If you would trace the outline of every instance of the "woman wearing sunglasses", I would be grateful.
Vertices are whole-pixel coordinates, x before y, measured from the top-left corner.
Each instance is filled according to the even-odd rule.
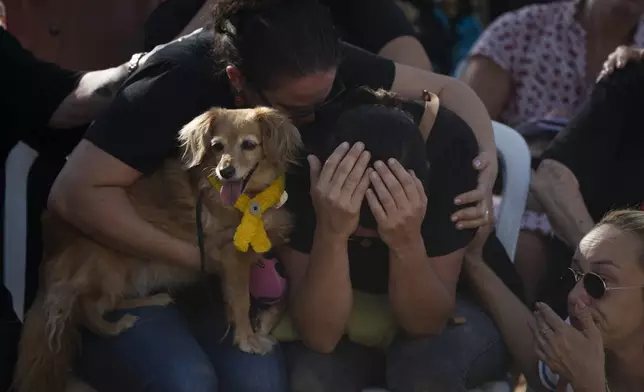
[[[568,296],[568,319],[563,320],[547,304],[537,303],[533,313],[511,293],[481,259],[479,243],[488,235],[480,231],[465,259],[464,269],[481,300],[498,326],[517,364],[535,391],[613,392],[644,391],[644,248],[644,211],[621,210],[609,213],[579,242],[570,269],[563,275],[563,281],[570,289]]]

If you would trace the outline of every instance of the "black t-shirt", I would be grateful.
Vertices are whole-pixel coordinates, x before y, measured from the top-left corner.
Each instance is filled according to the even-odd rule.
[[[620,208],[640,208],[644,198],[644,182],[641,178],[644,174],[644,134],[642,127],[642,104],[644,100],[644,94],[641,90],[644,82],[644,70],[642,65],[631,64],[624,69],[618,70],[608,78],[597,85],[590,98],[566,129],[560,132],[543,154],[543,159],[553,159],[565,165],[574,173],[580,184],[580,190],[587,208],[593,220],[597,222],[610,210]]]
[[[473,168],[471,163],[478,153],[478,145],[470,127],[460,118],[446,108],[441,107],[427,142],[427,157],[430,164],[429,178],[427,182],[428,194],[428,206],[422,228],[422,232],[428,256],[440,256],[449,254],[466,246],[474,236],[474,230],[457,230],[449,216],[460,208],[454,204],[454,199],[458,194],[474,189],[477,185],[477,173]],[[389,265],[387,246],[379,238],[365,238],[351,237],[348,246],[351,278],[353,287],[360,290],[376,293],[386,293],[388,285]],[[310,182],[308,165],[304,159],[287,177],[287,189],[289,193],[287,207],[295,217],[295,226],[291,234],[289,246],[294,249],[303,253],[310,253],[316,223],[316,219],[309,194]],[[302,134],[306,149],[314,152],[315,135]],[[419,110],[414,110],[415,114],[423,113],[423,106],[418,104]],[[420,116],[414,116],[418,121]]]
[[[374,53],[379,52],[389,41],[402,36],[415,35],[414,30],[401,9],[397,6],[393,0],[321,0],[329,9],[336,27],[340,30],[342,37],[345,41]],[[146,23],[145,30],[145,44],[146,50],[150,50],[156,46],[173,40],[185,27],[204,4],[205,0],[166,0],[151,14]]]
[[[144,174],[149,174],[159,167],[164,160],[177,152],[177,134],[181,127],[198,115],[214,106],[234,108],[233,99],[225,72],[214,69],[212,46],[212,31],[206,30],[178,42],[172,43],[155,54],[128,79],[105,114],[92,124],[84,137],[106,152]],[[342,61],[336,76],[348,88],[363,86],[374,88],[390,88],[394,78],[395,66],[393,62],[344,43]]]
[[[50,118],[61,103],[75,88],[80,78],[80,73],[64,70],[54,64],[49,63],[36,59],[33,54],[24,48],[17,39],[4,29],[0,27],[0,86],[2,90],[0,94],[0,128],[12,132],[20,132],[46,126]]]

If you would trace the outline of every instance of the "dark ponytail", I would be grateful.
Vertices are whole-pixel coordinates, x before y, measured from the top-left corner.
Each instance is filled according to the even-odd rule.
[[[213,8],[213,27],[215,35],[214,51],[218,69],[223,70],[228,65],[235,65],[242,73],[248,82],[258,89],[270,89],[276,87],[283,78],[305,76],[320,71],[328,71],[338,66],[340,55],[339,39],[328,10],[316,0],[219,0]]]

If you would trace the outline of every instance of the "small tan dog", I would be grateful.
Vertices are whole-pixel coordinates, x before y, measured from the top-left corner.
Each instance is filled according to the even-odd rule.
[[[286,117],[275,110],[267,108],[230,110],[213,108],[184,126],[179,135],[183,151],[183,160],[170,159],[153,175],[140,179],[127,190],[137,211],[143,218],[177,238],[193,242],[197,236],[196,220],[197,200],[202,200],[201,228],[205,254],[202,267],[208,272],[220,274],[229,312],[229,320],[234,327],[234,341],[243,351],[261,354],[269,352],[275,342],[268,335],[274,324],[276,311],[269,309],[266,317],[260,317],[258,332],[254,332],[249,316],[250,305],[249,280],[251,266],[258,261],[257,247],[275,246],[284,243],[291,225],[288,213],[279,207],[285,200],[283,176],[301,145],[299,132]],[[199,271],[176,265],[146,260],[114,250],[96,242],[52,214],[44,216],[45,242],[45,259],[39,295],[27,316],[21,341],[15,382],[19,392],[62,392],[78,345],[78,327],[82,325],[103,336],[114,336],[133,326],[138,319],[128,313],[116,322],[105,321],[103,315],[113,309],[155,305],[164,306],[173,300],[163,291],[194,282],[200,277]],[[270,191],[279,199],[267,204],[262,197]],[[248,201],[246,210],[239,205],[240,200]],[[254,228],[241,230],[242,224]]]

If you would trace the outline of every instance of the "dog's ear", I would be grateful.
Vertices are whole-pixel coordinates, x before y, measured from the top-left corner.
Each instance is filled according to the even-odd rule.
[[[181,129],[178,137],[182,152],[182,163],[185,169],[190,169],[200,164],[203,160],[210,147],[210,143],[212,136],[212,130],[218,117],[219,117],[221,109],[214,108],[196,117]]]
[[[294,162],[297,156],[297,152],[302,146],[301,136],[298,130],[288,117],[274,109],[262,107],[256,109],[256,117],[262,129],[262,143],[265,155],[270,162],[276,164],[285,164]]]

